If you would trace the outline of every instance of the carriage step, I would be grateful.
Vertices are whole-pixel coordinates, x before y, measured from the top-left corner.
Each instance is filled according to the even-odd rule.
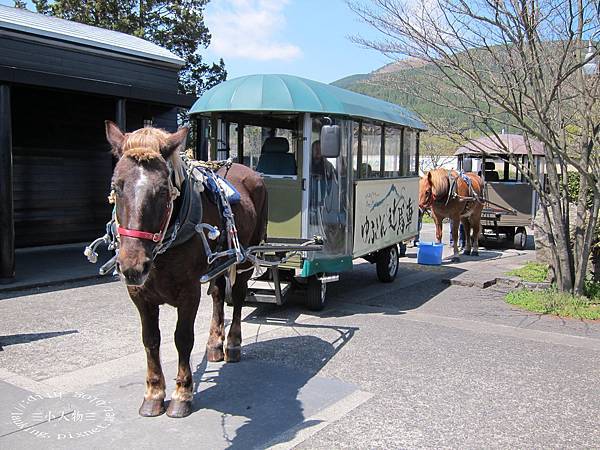
[[[252,302],[271,303],[281,305],[286,294],[291,289],[291,283],[287,282],[279,282],[280,289],[279,298],[278,297],[275,283],[271,281],[251,280],[248,284],[248,293],[245,301]]]
[[[274,282],[270,281],[256,280],[250,280],[248,283],[248,289],[260,290],[271,291],[275,291],[275,286]],[[284,294],[291,288],[291,283],[287,282],[280,282],[281,290],[282,294]]]

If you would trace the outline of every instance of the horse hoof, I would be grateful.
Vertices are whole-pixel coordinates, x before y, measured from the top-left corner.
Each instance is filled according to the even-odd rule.
[[[166,412],[167,416],[174,418],[182,418],[186,417],[190,415],[192,411],[192,401],[185,401],[171,400],[168,408]]]
[[[456,256],[454,256],[451,258],[451,262],[456,263],[460,262],[460,257]]]
[[[464,251],[463,249],[463,255],[467,255],[467,256],[472,254],[470,250],[465,249]]]
[[[241,346],[237,346],[233,347],[227,347],[225,351],[225,361],[228,362],[239,362],[241,359]]]
[[[139,409],[139,415],[143,417],[154,417],[162,415],[165,411],[164,403],[163,400],[149,400],[145,399]]]
[[[224,360],[223,346],[213,347],[209,347],[208,345],[206,350],[207,356],[207,360],[210,362],[220,362]]]
[[[476,250],[472,250],[471,252],[471,256],[479,256],[479,252]]]

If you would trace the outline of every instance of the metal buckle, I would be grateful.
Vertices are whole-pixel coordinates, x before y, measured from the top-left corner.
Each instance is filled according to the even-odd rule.
[[[161,238],[161,233],[154,233],[152,237],[152,241],[156,243],[160,242]]]

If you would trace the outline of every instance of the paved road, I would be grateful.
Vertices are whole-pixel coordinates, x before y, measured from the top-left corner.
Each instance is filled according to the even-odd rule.
[[[343,275],[340,283],[330,286],[328,307],[320,314],[308,314],[300,305],[245,307],[243,361],[238,364],[212,364],[205,361],[203,348],[207,335],[210,303],[203,300],[196,325],[197,339],[193,360],[196,384],[193,415],[183,420],[138,418],[137,411],[143,392],[144,358],[137,315],[121,284],[70,285],[60,290],[12,293],[0,295],[1,341],[0,364],[0,448],[153,448],[157,446],[219,448],[393,448],[420,447],[503,448],[510,447],[533,448],[597,447],[600,440],[600,323],[565,320],[523,312],[504,303],[500,287],[478,288],[480,282],[496,277],[532,258],[531,253],[503,249],[483,251],[480,258],[464,258],[461,263],[428,268],[416,265],[412,248],[402,264],[398,278],[393,284],[379,284],[372,266],[359,260],[353,272]],[[169,390],[173,388],[176,364],[173,338],[175,311],[167,306],[161,310],[162,358]],[[447,284],[450,279],[473,287]]]

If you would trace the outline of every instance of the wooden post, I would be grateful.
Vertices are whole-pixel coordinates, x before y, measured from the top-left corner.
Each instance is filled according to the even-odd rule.
[[[13,187],[12,137],[11,109],[10,96],[10,86],[6,85],[0,85],[0,282],[11,282],[15,275],[15,247],[14,224]]]
[[[116,119],[116,123],[123,132],[126,132],[126,99],[121,98],[117,100],[115,117]]]

